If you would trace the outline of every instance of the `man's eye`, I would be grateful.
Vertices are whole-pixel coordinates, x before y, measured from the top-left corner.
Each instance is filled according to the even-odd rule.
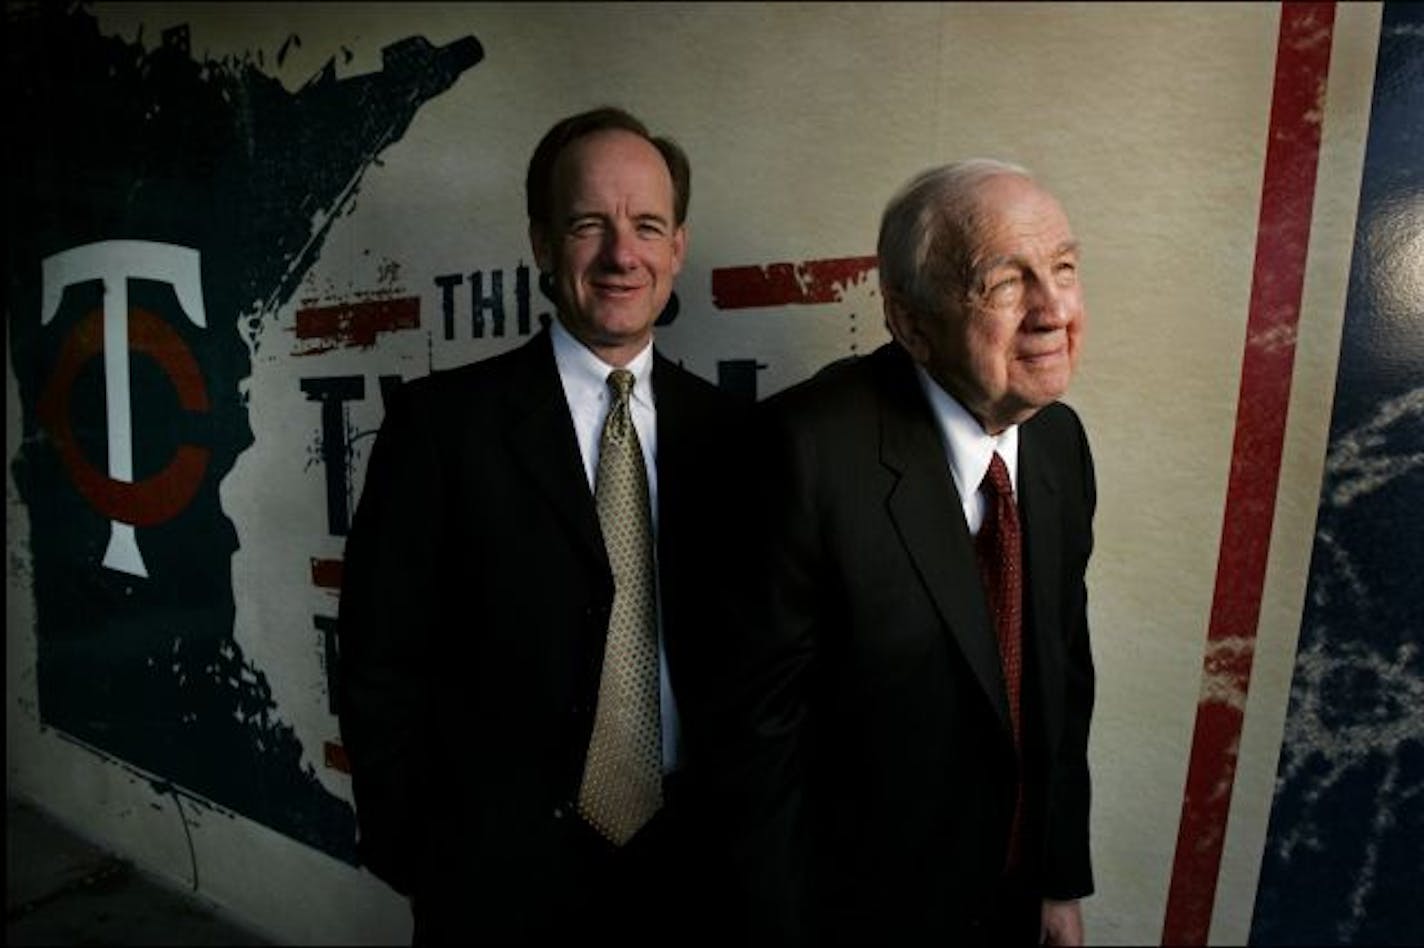
[[[601,223],[593,219],[574,221],[569,231],[576,236],[580,236],[594,234],[601,230]]]
[[[648,221],[650,222],[641,222],[638,226],[638,232],[645,236],[654,237],[663,236],[665,233],[665,229],[660,223]]]
[[[1055,268],[1054,273],[1056,282],[1061,286],[1070,286],[1077,282],[1077,265],[1073,262],[1065,261],[1058,264]]]
[[[1009,276],[1003,278],[992,280],[988,283],[986,295],[991,302],[999,303],[1008,302],[1016,299],[1022,287],[1022,279],[1017,276]]]

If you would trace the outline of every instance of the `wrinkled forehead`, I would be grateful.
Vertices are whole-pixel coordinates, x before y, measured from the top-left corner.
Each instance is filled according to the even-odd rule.
[[[1075,242],[1066,213],[1055,196],[1033,180],[1014,174],[1005,173],[983,180],[974,190],[966,220],[966,240],[974,257],[989,244],[1016,239],[1030,239],[1055,246]]]

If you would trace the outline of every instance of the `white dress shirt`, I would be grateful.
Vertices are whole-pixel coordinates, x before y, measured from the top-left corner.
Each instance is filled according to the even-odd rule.
[[[590,494],[594,491],[601,434],[613,399],[606,378],[616,367],[606,363],[580,342],[556,318],[549,323],[555,360],[566,401],[573,421]],[[656,457],[656,413],[652,384],[653,347],[650,343],[624,367],[633,373],[635,381],[630,398],[630,408],[645,462],[654,538],[658,527],[658,491]],[[658,597],[658,619],[662,760],[665,774],[677,768],[680,754],[679,718],[668,675],[661,620],[661,601]],[[654,563],[658,555],[654,544]]]
[[[1017,477],[1018,425],[1010,426],[997,436],[989,435],[972,415],[934,380],[924,368],[917,364],[915,370],[934,414],[956,487],[962,502],[965,520],[971,535],[977,535],[984,518],[987,504],[980,487],[995,452],[1000,454],[1006,465],[1017,503],[1018,492]]]

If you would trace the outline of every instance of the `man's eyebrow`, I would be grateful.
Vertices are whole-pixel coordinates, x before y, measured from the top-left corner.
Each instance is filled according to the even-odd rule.
[[[974,266],[974,273],[981,278],[989,272],[996,268],[1020,259],[1020,255],[1016,254],[1000,254],[993,257],[982,260]]]
[[[570,224],[587,220],[608,220],[608,215],[600,211],[571,209],[565,218],[565,223]],[[645,212],[634,216],[634,220],[638,222],[654,222],[665,225],[670,224],[670,219],[662,214],[654,212]]]
[[[999,266],[1010,264],[1023,259],[1022,255],[1017,253],[1005,253],[984,260],[974,265],[974,274],[981,277]],[[1070,254],[1080,254],[1080,242],[1076,239],[1070,239],[1062,242],[1053,250],[1050,256],[1055,258]]]
[[[597,211],[591,209],[585,210],[571,208],[564,219],[569,222],[591,218],[602,218],[604,215]]]

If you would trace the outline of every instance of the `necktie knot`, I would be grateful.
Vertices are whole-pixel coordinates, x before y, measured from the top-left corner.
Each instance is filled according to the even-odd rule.
[[[998,452],[994,452],[988,469],[981,484],[981,488],[988,492],[993,497],[1013,499],[1013,489],[1007,467],[1002,457]]]
[[[635,381],[635,376],[630,370],[619,368],[611,371],[606,379],[613,398],[603,434],[603,443],[614,442],[621,443],[628,440],[628,432],[632,430],[630,397]]]
[[[616,402],[626,401],[630,396],[636,380],[634,375],[629,369],[619,368],[611,371],[607,378],[607,384],[612,391]]]

